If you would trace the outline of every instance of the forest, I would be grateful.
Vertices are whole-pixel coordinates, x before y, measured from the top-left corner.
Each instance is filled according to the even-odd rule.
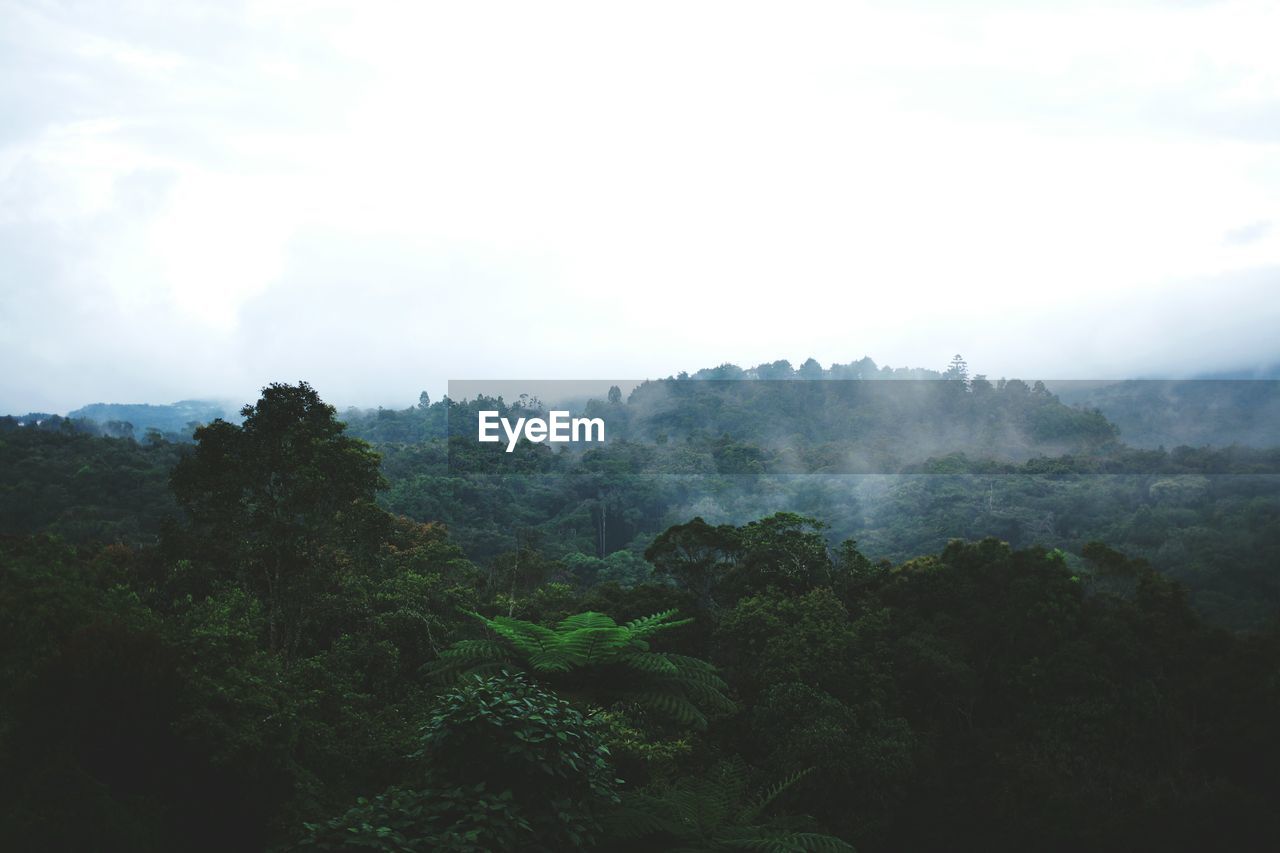
[[[959,357],[945,371],[887,369],[873,363],[728,366],[655,380],[584,403],[582,413],[607,422],[609,442],[574,449],[522,442],[514,453],[474,442],[479,409],[524,417],[546,411],[539,398],[429,399],[404,409],[338,410],[306,383],[269,385],[234,418],[184,419],[213,409],[98,406],[99,415],[0,417],[0,836],[18,850],[777,851],[1273,850],[1280,828],[1280,441],[1270,442],[1271,386],[1116,384],[1102,390],[972,376]],[[1233,410],[1216,431],[1194,413]]]

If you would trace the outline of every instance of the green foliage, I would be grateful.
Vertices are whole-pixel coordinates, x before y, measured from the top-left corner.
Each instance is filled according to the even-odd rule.
[[[691,757],[694,747],[694,737],[686,731],[674,736],[655,732],[655,727],[636,721],[631,713],[620,709],[603,709],[592,712],[592,719],[598,724],[601,738],[608,748],[622,776],[634,784],[657,779],[669,780],[680,773],[681,762]]]
[[[700,606],[706,608],[716,605],[714,594],[736,562],[740,546],[738,531],[730,525],[712,526],[698,516],[687,523],[673,526],[659,535],[645,552],[645,558],[654,564],[657,573],[669,576],[696,596]]]
[[[734,571],[734,586],[742,592],[760,591],[771,585],[794,592],[802,592],[820,586],[830,586],[835,580],[834,569],[822,531],[827,527],[825,523],[790,512],[779,512],[739,528],[741,544],[740,564]]]
[[[373,505],[374,494],[383,484],[376,453],[364,442],[343,435],[345,427],[311,387],[304,382],[296,386],[274,384],[267,387],[256,405],[244,407],[242,426],[218,420],[195,431],[196,450],[178,463],[171,478],[175,495],[191,521],[187,530],[171,532],[169,546],[208,563],[215,574],[227,573],[259,592],[266,604],[270,647],[295,653],[303,643],[305,613],[314,597],[331,584],[346,561],[369,558],[389,532],[390,519]]]
[[[824,371],[815,363],[720,369],[588,404],[608,418],[615,442],[581,453],[522,445],[500,478],[466,468],[507,460],[464,453],[478,401],[422,401],[411,410],[355,413],[348,432],[307,385],[268,387],[242,426],[211,424],[194,447],[131,440],[127,423],[96,431],[57,417],[0,421],[0,533],[0,576],[0,835],[12,849],[281,850],[309,823],[305,843],[325,849],[846,849],[835,835],[868,850],[1271,850],[1280,834],[1279,797],[1280,636],[1269,622],[1280,599],[1274,558],[1280,551],[1280,451],[1243,448],[1124,449],[1097,412],[1068,410],[1043,386],[969,378],[888,389],[803,381],[715,383],[776,372],[798,378],[896,376],[866,360]],[[187,522],[175,527],[164,471],[187,453],[174,476]],[[392,484],[380,500],[425,522],[393,517],[375,503],[380,472]],[[860,465],[882,477],[827,476]],[[784,780],[784,790],[746,796],[768,780]],[[1242,630],[1211,629],[1196,613]],[[378,441],[381,462],[355,435]]]
[[[7,426],[0,417],[0,534],[48,533],[76,543],[130,542],[154,542],[164,524],[178,516],[177,506],[168,487],[169,471],[184,453],[184,446],[167,442],[140,444],[128,438],[101,437],[77,428],[52,429]]]
[[[510,790],[494,795],[480,783],[472,787],[432,788],[410,788],[392,787],[370,799],[362,797],[344,813],[326,822],[304,824],[306,834],[297,847],[302,850],[346,850],[361,849],[399,853],[421,853],[425,851],[450,851],[454,853],[485,853],[496,850],[520,850],[529,840],[534,828],[516,807]]]
[[[832,662],[848,659],[856,640],[845,605],[831,590],[823,588],[800,595],[788,595],[776,589],[741,600],[719,620],[713,637],[714,659],[725,667],[740,690],[751,697],[766,684],[797,681],[829,688],[848,676]]]
[[[512,664],[526,669],[569,693],[603,705],[622,701],[663,714],[681,723],[705,728],[708,712],[730,712],[734,706],[726,696],[727,686],[709,663],[683,654],[651,651],[649,639],[657,633],[691,623],[692,619],[677,620],[673,609],[618,625],[608,615],[589,611],[568,616],[552,629],[512,617],[472,615],[490,630],[494,639],[461,640],[443,653],[433,670],[437,673],[492,671]]]
[[[748,796],[747,769],[739,760],[719,764],[706,774],[632,794],[625,798],[623,808],[612,817],[612,830],[619,838],[637,843],[636,849],[655,849],[687,851],[714,851],[751,850],[772,853],[835,853],[854,850],[852,846],[834,836],[806,830],[805,821],[789,818],[769,817],[768,808],[781,796],[807,774],[802,771],[768,787],[753,797]]]
[[[600,743],[595,727],[567,702],[517,674],[504,673],[484,678],[475,675],[442,695],[421,733],[420,747],[414,755],[418,775],[409,786],[395,786],[372,800],[363,800],[341,815],[323,823],[309,824],[302,846],[323,849],[368,848],[389,851],[465,850],[554,851],[590,847],[600,835],[600,815],[617,803],[616,784],[607,749]]]
[[[653,573],[653,567],[639,555],[629,550],[620,550],[612,553],[602,559],[576,552],[566,556],[563,562],[584,587],[612,582],[626,588],[630,588],[650,580]]]

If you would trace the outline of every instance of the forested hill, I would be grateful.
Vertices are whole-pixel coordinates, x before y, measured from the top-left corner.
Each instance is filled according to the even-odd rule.
[[[1090,540],[1104,540],[1189,585],[1194,605],[1214,622],[1240,630],[1264,625],[1280,607],[1280,476],[1280,449],[1176,447],[1146,450],[1127,447],[1099,412],[1066,405],[1044,385],[1013,380],[989,383],[958,366],[949,373],[880,369],[867,359],[821,371],[775,363],[744,371],[731,365],[641,384],[628,396],[608,394],[584,407],[608,420],[610,443],[585,452],[563,453],[525,442],[514,454],[480,453],[474,438],[478,408],[526,415],[543,408],[536,400],[420,400],[412,408],[344,411],[347,433],[374,444],[388,485],[378,498],[387,509],[416,520],[444,523],[471,559],[491,562],[531,542],[551,563],[576,576],[640,583],[650,575],[642,553],[662,530],[697,516],[711,523],[741,524],[783,509],[822,519],[832,542],[852,537],[872,559],[903,560],[943,548],[950,539],[995,536],[1016,547],[1053,546],[1075,561]],[[183,453],[182,444],[153,435],[140,441],[120,431],[95,436],[91,423],[51,417],[26,421],[0,418],[0,533],[54,532],[74,542],[152,542],[176,509],[167,487],[168,470]]]
[[[610,445],[580,453],[557,453],[547,445],[522,445],[513,455],[474,442],[477,410],[494,409],[515,417],[547,409],[538,400],[422,400],[412,409],[345,412],[351,432],[378,446],[390,485],[383,504],[413,518],[444,521],[470,554],[485,559],[516,548],[525,538],[581,574],[634,582],[647,575],[639,556],[661,529],[697,516],[713,523],[740,524],[778,510],[794,510],[827,522],[832,542],[852,537],[870,557],[900,560],[943,548],[950,539],[995,536],[1018,547],[1055,546],[1076,560],[1089,540],[1105,540],[1189,585],[1195,605],[1215,622],[1235,628],[1259,627],[1280,608],[1280,448],[1208,447],[1131,448],[1099,411],[1065,404],[1041,382],[987,381],[959,368],[949,374],[872,370],[869,361],[851,382],[831,380],[834,368],[806,380],[803,372],[772,364],[744,371],[731,365],[640,384],[626,397],[613,393],[584,407],[609,423]]]
[[[613,433],[645,441],[704,435],[726,435],[788,452],[786,464],[828,471],[832,460],[796,456],[834,443],[859,453],[858,459],[842,458],[838,464],[864,468],[883,468],[954,452],[999,459],[1023,459],[1038,455],[1095,453],[1115,442],[1139,448],[1237,445],[1266,448],[1280,446],[1280,381],[1272,377],[1105,381],[990,379],[971,372],[959,355],[945,370],[881,366],[869,357],[824,368],[811,357],[796,367],[784,359],[745,368],[729,363],[641,384],[630,396]],[[154,429],[170,440],[187,440],[195,427],[218,418],[234,421],[240,416],[233,404],[195,399],[165,405],[93,403],[67,414],[83,430],[110,436],[142,438]],[[347,410],[343,415],[361,435],[373,441],[420,441],[445,436],[449,408],[424,404],[408,409]],[[30,413],[13,418],[26,425],[60,418],[55,414]],[[802,387],[781,380],[810,381]]]
[[[11,850],[245,851],[372,850],[380,853],[731,850],[887,853],[1273,850],[1280,830],[1280,678],[1279,511],[1273,450],[1121,451],[1134,474],[1083,472],[1071,456],[996,463],[947,455],[904,475],[659,473],[640,467],[655,448],[683,445],[701,455],[697,429],[659,446],[624,440],[582,453],[518,452],[500,477],[439,468],[451,440],[438,430],[461,400],[341,420],[310,386],[271,384],[238,424],[216,420],[185,443],[89,435],[70,421],[1,426],[0,574],[0,836]],[[711,436],[712,462],[748,463],[750,441],[729,438],[734,454]],[[386,441],[385,435],[431,427],[433,437]],[[375,448],[351,433],[385,429]],[[957,399],[974,393],[966,383],[946,379]],[[700,403],[726,405],[715,387]]]
[[[891,472],[932,457],[962,452],[979,458],[1021,462],[1036,456],[1103,453],[1116,445],[1117,430],[1099,412],[1064,406],[1042,383],[970,381],[935,379],[900,381],[784,381],[676,380],[643,383],[632,392],[625,405],[608,412],[615,436],[647,442],[696,442],[725,436],[768,452],[761,460],[763,469],[776,471],[850,473]]]
[[[96,403],[69,412],[67,417],[74,420],[87,420],[103,425],[114,423],[129,425],[137,436],[142,437],[149,429],[168,434],[190,435],[194,428],[217,419],[234,420],[237,416],[235,406],[215,401],[201,400],[183,400],[169,405]]]
[[[723,473],[798,472],[854,473],[895,472],[933,457],[962,453],[977,458],[1019,463],[1038,456],[1097,455],[1118,448],[1116,427],[1096,410],[1065,405],[1041,383],[971,376],[959,357],[948,371],[880,368],[870,358],[824,369],[811,359],[796,369],[784,360],[745,369],[729,364],[638,384],[624,400],[620,393],[586,403],[584,413],[605,418],[610,440],[626,440],[650,447],[652,470]],[[509,402],[487,397],[430,402],[424,392],[417,406],[407,409],[347,410],[343,415],[355,434],[377,443],[422,443],[450,435],[473,438],[478,409],[498,409],[502,414],[531,415],[564,405],[564,400],[528,398]]]
[[[1124,443],[1143,448],[1210,445],[1221,447],[1235,444],[1256,447],[1280,447],[1280,379],[1197,379],[1193,380],[1129,380],[1118,382],[1051,382],[1047,385],[1064,403],[1103,412],[1116,426]]]

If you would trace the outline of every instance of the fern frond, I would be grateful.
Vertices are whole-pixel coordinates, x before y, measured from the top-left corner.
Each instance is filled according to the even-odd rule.
[[[671,609],[627,622],[625,627],[629,630],[632,637],[638,639],[648,636],[660,630],[677,627],[692,623],[693,619],[689,618],[672,622],[668,621],[678,614],[678,610]]]
[[[679,668],[662,654],[646,652],[633,652],[619,656],[619,661],[629,667],[650,674],[675,675],[679,673]]]
[[[716,669],[714,665],[702,659],[674,653],[664,653],[667,658],[678,665],[683,669],[705,671],[715,673]]]
[[[748,813],[753,816],[761,813],[779,796],[815,770],[812,766],[795,772],[765,789],[749,806]]]
[[[668,679],[683,684],[698,684],[722,693],[728,691],[728,686],[716,673],[697,670],[689,671],[681,669],[678,664],[673,664],[676,668],[676,673]]]
[[[470,671],[482,666],[499,665],[507,659],[506,647],[492,640],[479,639],[460,641],[440,653],[436,660],[429,662],[419,671],[429,678],[440,678],[456,672]]]
[[[572,670],[577,662],[563,647],[558,647],[536,650],[528,655],[528,662],[533,669],[538,672],[567,672]]]
[[[714,815],[717,810],[715,803],[709,801],[715,794],[714,788],[709,791],[694,782],[689,782],[683,785],[669,789],[664,798],[664,805],[684,830],[691,830],[698,835],[706,834],[707,830],[716,827],[719,822]]]
[[[731,712],[737,708],[735,704],[718,689],[712,686],[682,679],[667,679],[654,686],[662,686],[674,692],[679,692],[689,701],[716,711]]]
[[[721,845],[729,848],[767,853],[855,853],[855,848],[846,842],[833,836],[817,833],[790,832],[762,837],[722,840]]]
[[[665,692],[645,690],[627,694],[622,698],[642,707],[657,711],[683,724],[692,725],[700,729],[705,729],[707,722],[706,718],[696,706],[681,695]]]
[[[741,802],[748,788],[749,767],[741,756],[735,755],[717,764],[711,777],[714,784],[729,794],[734,801]]]
[[[519,673],[521,669],[503,661],[492,661],[473,664],[465,669],[465,675],[483,678],[504,672]]]
[[[499,616],[492,619],[475,614],[485,625],[496,634],[511,643],[517,650],[526,655],[538,651],[554,648],[559,642],[559,638],[553,630],[539,625],[510,617]]]
[[[461,640],[439,654],[438,660],[443,661],[462,663],[486,660],[499,660],[505,657],[506,651],[502,645],[491,640],[482,639]]]
[[[580,628],[560,637],[565,649],[581,665],[601,663],[613,658],[627,647],[626,629],[616,626],[607,627]]]
[[[613,619],[605,614],[593,611],[585,612],[571,615],[562,620],[557,627],[558,632],[568,632],[581,629],[608,628],[615,628],[619,627]]]

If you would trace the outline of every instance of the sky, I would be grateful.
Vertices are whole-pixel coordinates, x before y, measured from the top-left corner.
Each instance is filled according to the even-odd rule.
[[[195,397],[248,401],[264,383],[305,379],[337,405],[412,405],[424,388],[437,398],[450,379],[657,377],[731,361],[746,366],[781,358],[942,368],[959,351],[977,373],[1032,378],[1176,377],[1280,362],[1280,5],[1273,2],[1058,2],[618,3],[34,2],[0,2],[0,412],[65,411],[90,402],[164,402]]]

